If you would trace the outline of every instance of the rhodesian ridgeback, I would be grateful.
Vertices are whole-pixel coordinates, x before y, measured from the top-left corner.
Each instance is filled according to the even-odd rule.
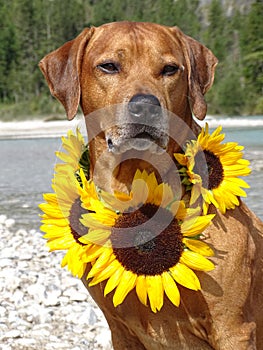
[[[126,118],[143,118],[146,104],[147,114],[151,116],[151,124],[148,120],[144,127],[134,121],[127,129],[127,123],[107,127],[93,136],[88,126],[88,133],[90,154],[91,176],[102,189],[109,191],[115,190],[128,191],[136,168],[151,171],[156,168],[150,160],[142,157],[137,159],[127,157],[121,162],[121,157],[132,149],[141,152],[149,151],[148,146],[157,145],[150,153],[157,154],[167,181],[171,183],[174,177],[170,173],[171,162],[167,161],[167,157],[159,155],[157,150],[161,149],[167,154],[171,155],[179,149],[181,141],[166,137],[169,126],[166,114],[157,112],[158,107],[176,115],[196,136],[200,129],[192,116],[202,120],[206,114],[206,105],[204,95],[212,85],[217,59],[210,50],[197,41],[181,32],[177,27],[169,27],[148,23],[119,22],[86,29],[76,38],[43,58],[40,67],[48,83],[51,92],[64,106],[69,120],[75,116],[80,104],[88,125],[90,124],[89,116],[98,110],[117,105],[115,118],[119,121]],[[205,231],[206,241],[214,247],[216,254],[213,258],[216,268],[208,273],[197,273],[203,289],[197,293],[182,287],[180,307],[174,307],[167,298],[161,311],[155,313],[140,303],[134,291],[130,292],[122,304],[114,308],[111,295],[103,297],[103,283],[90,288],[84,277],[83,282],[104,314],[111,330],[114,349],[146,349],[150,350],[175,349],[203,350],[207,349],[228,350],[263,349],[263,226],[261,222],[241,201],[239,206],[223,215],[218,212],[211,226]],[[182,140],[187,140],[189,135],[182,129],[178,128],[172,132]],[[132,139],[139,135],[142,140],[139,144],[133,143]],[[115,113],[108,112],[108,120]],[[215,208],[211,205],[210,212],[216,212]]]

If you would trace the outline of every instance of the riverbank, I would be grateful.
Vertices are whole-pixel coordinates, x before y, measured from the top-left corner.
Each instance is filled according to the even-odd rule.
[[[84,118],[76,117],[73,121],[63,120],[56,120],[52,121],[38,120],[32,120],[5,122],[0,122],[0,138],[17,138],[15,139],[24,138],[30,138],[53,137],[60,137],[63,135],[65,135],[68,130],[73,129],[73,130],[79,125],[84,123]]]
[[[49,253],[41,233],[35,230],[27,231],[23,229],[14,230],[14,220],[0,214],[0,300],[0,350],[52,350],[56,349],[73,350],[108,350],[112,349],[110,331],[102,313],[93,301],[79,279],[72,277],[68,271],[59,267],[64,252]]]

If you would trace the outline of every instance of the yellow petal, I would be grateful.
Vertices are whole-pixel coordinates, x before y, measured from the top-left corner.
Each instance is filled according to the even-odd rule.
[[[146,203],[148,196],[149,192],[147,184],[143,179],[137,179],[133,180],[131,192],[133,200],[132,198],[132,201],[135,206],[136,205],[142,203]]]
[[[155,197],[154,196],[154,192],[156,188],[158,185],[158,183],[155,175],[153,171],[147,178],[146,181],[148,188],[148,197],[147,201],[154,204]]]
[[[174,153],[174,156],[178,163],[185,166],[187,165],[187,156],[186,158],[184,154],[176,153]]]
[[[232,183],[234,183],[239,186],[245,188],[250,188],[250,185],[242,179],[234,177],[235,178],[228,177],[227,180],[227,182]]]
[[[167,296],[174,305],[178,307],[180,303],[180,294],[177,286],[174,280],[170,274],[169,272],[165,272],[162,274],[162,278],[164,289],[164,290]]]
[[[163,304],[163,286],[162,279],[161,275],[156,275],[154,276],[146,276],[146,280],[147,290],[148,295],[151,309],[154,312],[158,311],[162,308]]]
[[[79,241],[84,244],[95,243],[93,244],[101,245],[105,242],[110,235],[112,231],[100,229],[96,229],[94,230],[89,230],[87,234],[79,238]]]
[[[94,271],[90,270],[90,272],[87,277],[88,280],[90,278],[89,275],[94,275],[94,277],[90,283],[89,282],[89,286],[92,286],[97,284],[109,278],[118,270],[121,265],[120,264],[117,260],[113,260],[107,267],[100,271]],[[95,272],[95,274],[93,273]],[[97,272],[97,276],[96,274]]]
[[[181,231],[184,236],[189,236],[189,237],[198,235],[199,234],[203,232],[205,228],[209,226],[211,223],[211,222],[215,215],[213,214],[208,214],[210,215],[194,217],[184,221],[181,226]]]
[[[132,196],[125,193],[114,191],[114,195],[110,193],[102,191],[100,193],[101,197],[105,202],[107,206],[108,206],[113,209],[111,210],[117,211],[124,212],[131,206]]]
[[[140,301],[143,305],[147,306],[147,290],[146,279],[145,275],[140,275],[137,277],[136,286],[136,292],[138,297]]]
[[[82,260],[86,262],[91,262],[98,258],[101,255],[105,248],[104,246],[96,245],[92,245],[91,248],[89,248],[88,254],[85,259],[84,257],[82,258],[86,260]]]
[[[185,287],[196,291],[201,289],[200,283],[198,278],[194,272],[189,268],[185,265],[179,262],[174,267],[170,268],[170,272],[172,273],[172,277],[176,280],[175,281]]]
[[[206,215],[207,215],[209,207],[209,203],[208,203],[204,201],[203,202],[203,214]]]
[[[155,188],[154,193],[154,197],[153,195],[154,201],[153,205],[154,204],[158,206],[166,207],[174,198],[173,192],[171,188],[168,184],[162,183]]]
[[[214,265],[212,262],[203,256],[195,252],[194,252],[187,250],[183,252],[180,259],[180,262],[195,270],[205,271],[209,271],[213,270],[215,266]]]
[[[115,288],[116,288],[120,281],[125,268],[120,265],[118,269],[111,275],[106,284],[104,291],[104,296],[105,296],[109,293]]]
[[[214,254],[213,250],[204,242],[199,240],[191,239],[187,238],[183,238],[183,243],[190,249],[195,252],[200,254],[204,256],[213,256]]]
[[[129,292],[135,287],[136,283],[137,275],[132,272],[133,271],[124,270],[123,275],[122,273],[121,279],[117,287],[113,297],[113,303],[115,307],[123,302]]]
[[[179,220],[183,220],[185,217],[187,213],[184,201],[175,201],[170,205],[169,209],[175,217]]]
[[[93,275],[89,275],[89,277],[94,277],[97,272],[95,271],[100,271],[101,269],[105,267],[105,266],[108,262],[110,258],[112,253],[112,249],[110,248],[104,248],[104,249],[101,254],[97,259],[93,265],[92,267]]]
[[[64,237],[61,237],[57,239],[55,239],[48,241],[47,246],[49,247],[50,251],[59,250],[65,250],[70,248],[73,244],[77,244],[75,240],[68,236]]]
[[[107,227],[109,227],[113,226],[115,222],[115,218],[111,216],[107,216],[103,211],[101,211],[97,214],[98,213],[91,213],[83,214],[81,219],[80,220],[80,221],[84,226],[88,228],[101,229],[107,229]],[[114,216],[117,217],[117,216],[118,215]]]
[[[197,183],[198,184],[193,185],[191,192],[190,205],[190,206],[194,204],[200,196],[201,194],[201,184]]]

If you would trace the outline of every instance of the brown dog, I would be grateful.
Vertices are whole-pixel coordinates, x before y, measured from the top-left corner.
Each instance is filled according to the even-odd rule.
[[[200,131],[192,117],[192,112],[199,120],[206,116],[206,104],[203,96],[212,85],[217,60],[208,49],[176,28],[147,23],[120,22],[108,24],[97,28],[85,29],[79,36],[48,55],[41,61],[40,67],[46,78],[51,92],[64,106],[69,120],[74,117],[80,104],[89,126],[89,115],[96,110],[113,105],[125,103],[123,109],[119,106],[107,117],[126,122],[128,117],[134,123],[127,129],[121,124],[104,128],[94,136],[88,127],[91,168],[91,175],[99,186],[108,191],[115,189],[123,191],[129,189],[136,168],[153,170],[151,155],[159,152],[150,152],[147,145],[156,143],[156,150],[161,148],[171,155],[179,149],[180,142],[187,140],[189,132],[179,128],[173,131],[176,137],[167,139],[165,135],[169,126],[165,114],[156,113],[156,108],[160,107],[177,115],[196,135]],[[166,298],[163,308],[156,314],[140,303],[134,291],[130,292],[122,304],[114,309],[111,295],[103,297],[103,284],[89,288],[84,277],[83,282],[105,315],[111,329],[114,348],[119,350],[130,349],[181,349],[198,350],[213,349],[228,350],[263,349],[263,255],[262,222],[243,204],[233,210],[228,210],[224,216],[218,213],[210,227],[206,231],[206,240],[214,247],[216,254],[213,260],[217,266],[214,271],[207,273],[197,273],[202,285],[202,292],[193,292],[181,286],[181,306],[177,308]],[[168,158],[158,155],[163,175],[171,185],[174,177]],[[137,148],[138,152],[149,152],[148,158],[139,159],[122,158],[130,149]],[[153,126],[146,120],[146,127],[134,122],[134,118],[144,117],[143,106],[148,105],[147,114],[151,113]],[[133,137],[139,136],[143,139],[139,146],[132,142]],[[210,212],[215,212],[215,208],[211,206]]]

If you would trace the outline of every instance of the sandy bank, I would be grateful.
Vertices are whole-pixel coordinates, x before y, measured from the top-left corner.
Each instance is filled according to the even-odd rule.
[[[47,121],[39,120],[12,122],[0,122],[0,138],[27,138],[50,137],[59,137],[66,134],[68,130],[72,129],[74,130],[77,126],[81,128],[85,127],[84,118],[78,117],[71,121],[66,120],[56,121]]]

